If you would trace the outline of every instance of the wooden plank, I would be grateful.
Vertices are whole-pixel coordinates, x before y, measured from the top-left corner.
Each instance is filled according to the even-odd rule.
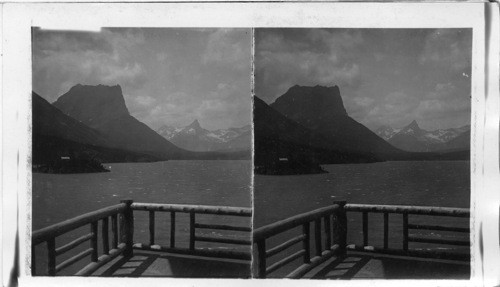
[[[301,234],[301,235],[295,237],[285,242],[270,249],[266,251],[266,257],[270,257],[298,243],[304,240],[305,240],[305,234]]]
[[[230,244],[243,245],[251,245],[251,240],[245,239],[224,238],[202,236],[194,236],[194,240],[197,241],[211,242],[222,243]]]
[[[205,249],[198,248],[198,249],[191,250],[187,248],[170,248],[166,246],[160,246],[156,245],[152,247],[146,244],[136,243],[138,244],[134,244],[134,249],[141,250],[145,250],[159,252],[163,252],[175,254],[191,255],[196,256],[200,256],[210,258],[221,258],[249,261],[253,258],[249,252],[245,252],[229,250]]]
[[[64,261],[56,266],[56,272],[58,272],[71,265],[84,258],[94,252],[93,251],[91,248],[88,249]]]
[[[196,223],[195,228],[208,229],[225,230],[236,231],[240,231],[251,232],[252,231],[251,227],[238,226],[226,225],[208,224],[204,224]]]
[[[303,244],[303,250],[305,251],[304,255],[304,259],[303,262],[306,263],[310,263],[310,229],[309,222],[307,222],[302,225],[303,226],[302,231],[304,235]]]
[[[307,273],[321,264],[325,262],[337,254],[339,247],[336,243],[330,250],[324,250],[321,256],[316,256],[311,259],[311,263],[307,264],[303,264],[287,275],[286,276],[285,278],[294,279],[298,279],[302,277]]]
[[[363,238],[363,244],[364,246],[368,246],[368,212],[363,212],[362,215],[362,220]]]
[[[266,270],[266,274],[272,273],[273,272],[291,262],[303,256],[305,252],[305,250],[301,250],[297,252],[277,262],[273,264],[268,268]]]
[[[416,206],[394,205],[382,205],[360,204],[346,204],[345,209],[352,212],[362,212],[383,213],[383,212],[404,214],[402,213],[413,214],[428,215],[441,216],[464,217],[470,217],[470,209],[464,208],[439,207],[427,206]]]
[[[330,215],[324,217],[324,227],[326,236],[325,237],[325,249],[329,248],[332,244],[331,226]]]
[[[32,237],[32,244],[37,244],[48,240],[53,237],[56,237],[67,232],[75,229],[95,221],[123,211],[126,207],[123,203],[111,206],[88,213],[76,217],[47,227],[33,232]]]
[[[338,208],[337,204],[321,208],[308,212],[293,216],[288,218],[259,228],[254,231],[254,240],[257,241],[261,239],[269,237],[290,229],[301,225],[307,222],[313,221],[318,218],[323,217],[329,214],[333,214]]]
[[[189,224],[190,231],[189,244],[189,248],[190,250],[194,250],[195,246],[195,212],[193,211],[194,212],[190,212],[190,226]]]
[[[112,249],[116,249],[118,245],[118,227],[117,214],[115,214],[111,216],[112,234]]]
[[[403,213],[403,250],[406,251],[408,250],[408,213]]]
[[[384,213],[384,249],[388,249],[389,229],[389,213],[385,212]]]
[[[108,218],[103,218],[101,227],[102,227],[101,231],[102,235],[103,253],[104,254],[109,254],[109,233]]]
[[[266,269],[267,265],[266,260],[266,244],[265,239],[261,239],[260,241],[257,241],[258,263],[258,278],[266,278]]]
[[[55,242],[55,238],[52,238],[47,241],[48,261],[48,275],[51,276],[55,276],[56,274],[56,268],[55,270],[56,265],[56,261]]]
[[[78,246],[84,242],[88,241],[93,236],[92,233],[89,233],[74,240],[69,243],[58,248],[56,248],[56,252],[55,250],[57,256],[62,254]]]
[[[321,218],[318,219],[314,221],[315,237],[315,246],[316,256],[320,256],[322,252],[322,248],[321,227]]]
[[[432,238],[427,238],[419,237],[409,236],[407,240],[411,242],[430,243],[436,244],[455,245],[466,246],[470,246],[470,242],[469,241],[455,240],[444,239]]]
[[[92,236],[90,240],[90,248],[92,249],[91,260],[92,262],[96,262],[98,258],[98,222],[96,221],[91,223],[91,232]]]
[[[149,231],[150,245],[154,245],[155,243],[155,215],[154,211],[149,211]]]
[[[149,211],[172,212],[179,212],[190,213],[192,212],[200,214],[208,214],[227,215],[248,217],[252,217],[252,209],[250,208],[237,207],[219,206],[195,205],[171,204],[142,203],[133,203],[131,206],[133,210],[145,210]]]
[[[102,255],[98,258],[97,262],[92,262],[76,273],[75,276],[87,276],[92,275],[92,273],[112,260],[120,255],[124,252],[126,248],[126,244],[124,243],[120,243],[116,249],[114,249],[110,250],[109,255]]]
[[[175,212],[171,212],[170,215],[170,248],[175,248],[175,240],[176,226],[175,228],[176,222],[176,216]]]
[[[470,233],[470,228],[468,227],[450,227],[446,226],[430,225],[429,225],[428,225],[408,224],[408,229],[429,230],[446,231],[455,232]]]

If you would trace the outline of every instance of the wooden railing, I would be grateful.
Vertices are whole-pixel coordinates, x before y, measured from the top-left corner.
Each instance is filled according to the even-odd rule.
[[[196,242],[209,242],[227,244],[251,246],[250,234],[251,230],[250,223],[246,226],[238,226],[214,224],[204,224],[196,222],[197,215],[210,214],[220,216],[252,217],[252,210],[248,208],[217,206],[191,205],[163,204],[141,203],[132,203],[131,208],[135,211],[147,211],[149,214],[149,243],[138,243],[134,244],[134,249],[149,250],[158,250],[173,253],[187,254],[203,256],[247,260],[251,260],[251,252],[227,250],[207,249],[196,248]],[[163,245],[157,245],[155,241],[155,212],[165,212],[170,213],[170,241],[169,246]],[[181,248],[176,246],[175,238],[176,230],[176,214],[183,213],[189,214],[189,248]],[[216,237],[197,235],[196,230],[199,229],[224,230],[230,231],[248,232],[248,239]]]
[[[47,275],[54,276],[60,271],[90,255],[91,263],[81,270],[76,275],[82,276],[89,275],[99,268],[119,255],[128,251],[126,244],[128,239],[125,237],[127,226],[127,221],[130,221],[129,206],[123,202],[122,203],[79,216],[42,229],[32,233],[32,258],[31,265],[32,275],[38,275],[36,268],[36,254],[35,249],[38,244],[45,243],[47,248]],[[56,247],[56,238],[71,231],[89,224],[90,232],[60,247]],[[88,249],[58,264],[57,263],[57,256],[61,255],[79,246],[83,243],[90,240],[90,245]],[[103,249],[102,251],[103,255],[99,256],[98,249],[98,222],[101,221],[101,235]],[[112,233],[111,244],[111,250],[109,247],[109,218],[111,218],[111,229]],[[120,227],[120,238],[117,237]],[[119,219],[118,223],[118,215],[120,215]]]
[[[443,245],[470,246],[470,241],[460,240],[454,240],[438,238],[420,237],[410,234],[410,230],[423,230],[440,231],[464,233],[470,233],[470,227],[461,227],[425,224],[413,224],[409,222],[409,216],[423,215],[436,217],[451,217],[464,218],[468,219],[470,215],[469,209],[461,208],[433,207],[419,206],[383,205],[347,204],[344,209],[348,212],[358,212],[362,214],[362,222],[363,246],[349,245],[349,249],[379,253],[383,253],[419,257],[425,257],[469,261],[471,254],[467,253],[446,252],[433,250],[431,251],[409,249],[409,242],[436,244]],[[374,247],[369,245],[369,237],[368,232],[369,220],[369,213],[383,213],[383,247]],[[389,214],[400,214],[402,217],[402,249],[389,248]]]
[[[254,231],[253,240],[257,247],[257,277],[262,278],[299,258],[303,257],[303,264],[294,270],[285,277],[290,278],[299,278],[312,269],[334,256],[345,256],[347,222],[344,209],[345,201],[338,201],[332,205],[309,212],[297,215],[257,229]],[[302,225],[302,233],[280,244],[268,249],[266,246],[266,242],[269,238]],[[302,243],[302,249],[299,251],[269,266],[266,264],[268,258],[288,249],[298,243]],[[311,258],[310,243],[311,239],[310,226],[314,221],[314,240],[315,250],[314,257]],[[326,234],[322,245],[322,233]],[[325,226],[322,230],[322,222]]]
[[[229,258],[235,259],[251,260],[250,252],[195,248],[195,242],[200,241],[252,246],[250,240],[230,238],[219,238],[196,235],[196,229],[209,229],[251,232],[250,224],[246,226],[237,226],[196,223],[196,214],[210,214],[224,216],[252,217],[251,209],[247,208],[212,206],[167,204],[135,203],[131,200],[122,200],[120,204],[108,207],[95,211],[58,223],[34,232],[32,236],[32,253],[31,268],[33,276],[39,275],[36,269],[36,246],[42,243],[46,243],[47,249],[47,275],[54,276],[60,271],[80,261],[90,255],[91,262],[74,275],[85,276],[90,275],[98,269],[121,254],[125,256],[133,256],[133,249],[163,251],[201,256]],[[155,212],[170,212],[170,246],[155,245]],[[149,231],[150,237],[149,244],[134,243],[134,211],[149,211]],[[190,218],[189,229],[189,248],[182,248],[176,247],[176,213],[188,213]],[[90,225],[90,232],[60,247],[56,247],[56,238],[86,225]],[[84,251],[58,264],[57,257],[79,246],[90,240],[90,247]],[[102,256],[98,252],[98,224],[101,220]],[[110,250],[109,229],[109,218],[111,218],[111,228],[112,236]]]

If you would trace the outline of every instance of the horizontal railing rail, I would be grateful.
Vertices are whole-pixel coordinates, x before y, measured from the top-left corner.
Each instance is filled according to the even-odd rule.
[[[54,276],[59,272],[89,256],[91,257],[91,262],[83,269],[77,275],[89,275],[97,269],[121,254],[126,250],[126,245],[122,242],[123,238],[118,238],[119,226],[124,229],[125,225],[123,222],[128,208],[127,203],[123,202],[122,203],[97,210],[47,227],[33,232],[32,237],[31,251],[32,256],[31,267],[32,275],[37,275],[36,264],[36,246],[45,242],[47,246],[47,275]],[[56,238],[86,225],[90,225],[90,233],[81,236],[66,244],[56,248]],[[70,251],[78,247],[85,242],[89,242],[89,248],[69,258],[58,264],[57,257]],[[100,257],[98,250],[98,226],[100,221],[101,223],[102,254]],[[111,218],[111,228],[112,236],[110,250],[109,231],[109,218]]]
[[[238,226],[215,224],[196,223],[197,215],[207,214],[219,216],[252,217],[252,208],[220,206],[194,205],[172,204],[142,203],[131,203],[131,209],[135,211],[147,211],[149,214],[149,243],[134,243],[133,249],[146,250],[163,251],[173,253],[212,257],[236,259],[251,261],[251,253],[242,251],[230,250],[204,249],[196,248],[196,242],[208,242],[225,244],[242,245],[251,246],[251,239],[246,239],[204,236],[195,234],[197,229],[225,230],[229,231],[246,232],[252,232],[250,222],[248,226]],[[170,213],[170,241],[169,245],[158,245],[155,238],[156,212],[163,212]],[[178,213],[184,213],[189,214],[189,248],[181,248],[176,246],[176,218]]]
[[[345,255],[346,239],[346,228],[347,223],[344,209],[345,201],[339,201],[330,206],[325,207],[291,217],[256,229],[253,234],[253,240],[257,247],[257,278],[266,278],[271,273],[300,258],[303,258],[303,264],[294,270],[285,277],[290,278],[299,278],[311,270],[335,255],[340,256]],[[266,246],[266,240],[281,233],[302,226],[302,233],[280,244],[268,249]],[[298,243],[302,243],[302,249],[280,260],[267,267],[267,259],[288,249]],[[311,250],[310,242],[313,238],[315,249],[314,257],[311,258]],[[312,239],[311,235],[310,228],[310,223],[314,223],[314,235]],[[326,235],[322,239],[322,233]]]
[[[470,233],[470,227],[463,227],[449,226],[430,224],[413,224],[409,223],[409,215],[422,215],[436,217],[445,217],[470,218],[470,210],[465,208],[436,207],[428,206],[381,205],[355,204],[347,204],[344,209],[348,212],[358,212],[362,214],[362,222],[363,246],[349,245],[349,249],[363,251],[378,253],[384,253],[396,255],[404,255],[416,257],[426,257],[466,261],[470,260],[470,254],[457,253],[444,251],[414,250],[409,248],[409,242],[445,245],[470,246],[470,242],[463,240],[455,240],[436,238],[421,237],[409,234],[409,230],[426,230],[465,233]],[[384,217],[383,222],[383,247],[379,247],[369,246],[369,237],[368,233],[369,219],[369,213],[382,213]],[[389,248],[389,214],[398,214],[402,215],[402,249]]]
[[[250,224],[246,226],[237,226],[217,224],[195,223],[196,214],[208,214],[220,216],[252,217],[252,210],[248,208],[217,206],[170,204],[135,203],[131,200],[123,200],[120,204],[107,207],[78,216],[33,232],[32,237],[32,258],[31,265],[32,275],[38,275],[36,268],[36,246],[45,242],[47,246],[47,272],[48,276],[54,276],[61,271],[89,256],[91,257],[91,262],[75,274],[85,276],[90,275],[98,269],[118,256],[132,256],[134,249],[150,250],[209,257],[238,259],[251,261],[251,253],[227,250],[203,249],[195,248],[195,242],[199,241],[252,246],[250,239],[222,238],[196,235],[196,229],[202,229],[223,230],[241,232],[251,232]],[[170,246],[155,245],[155,212],[170,212]],[[134,243],[134,211],[147,211],[149,215],[149,233],[150,237],[149,244]],[[180,248],[175,246],[176,230],[176,213],[189,213],[189,248]],[[90,225],[90,232],[79,237],[61,246],[56,246],[56,238],[86,225]],[[85,243],[89,241],[90,247],[59,263],[57,257],[71,251]],[[99,256],[98,248],[99,222],[101,227],[101,237],[102,255]],[[110,243],[109,232],[109,219],[111,219],[111,227],[112,237]]]

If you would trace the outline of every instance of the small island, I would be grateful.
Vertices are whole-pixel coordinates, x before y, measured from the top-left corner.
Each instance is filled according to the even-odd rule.
[[[84,173],[111,172],[104,167],[98,158],[90,154],[86,153],[74,153],[72,152],[67,155],[62,155],[52,158],[44,163],[32,164],[32,172],[61,174]]]
[[[292,157],[280,157],[275,159],[266,161],[262,164],[256,164],[253,171],[257,174],[268,175],[289,175],[312,174],[329,173],[322,168],[319,164],[310,160],[303,159],[299,160]]]

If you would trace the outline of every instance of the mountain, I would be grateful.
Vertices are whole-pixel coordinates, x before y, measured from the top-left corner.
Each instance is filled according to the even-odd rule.
[[[294,85],[284,94],[278,98],[270,106],[283,115],[306,128],[323,136],[330,144],[333,149],[349,151],[355,153],[373,154],[377,157],[382,158],[391,159],[392,157],[401,155],[403,152],[389,144],[363,125],[351,118],[344,107],[338,86],[328,87],[318,86],[310,87]]]
[[[151,155],[149,155],[113,148],[105,135],[66,115],[37,94],[33,91],[32,96],[32,162],[33,166],[44,165],[49,165],[53,166],[61,161],[61,157],[67,157],[72,154],[75,157],[83,157],[83,155],[93,158],[101,162],[151,161],[159,160]]]
[[[254,164],[256,173],[265,174],[299,174],[316,173],[323,172],[319,164],[328,163],[341,163],[368,162],[381,161],[376,156],[370,153],[355,153],[345,150],[339,150],[334,148],[335,144],[321,134],[314,132],[298,123],[286,117],[268,105],[258,97],[254,96]]]
[[[424,130],[420,128],[417,122],[414,120],[408,125],[399,129],[395,129],[385,126],[376,130],[377,134],[394,146],[406,151],[417,152],[427,152],[451,150],[467,150],[470,148],[467,136],[462,140],[455,141],[451,145],[447,144],[471,129],[469,125],[458,128],[442,129],[431,131]]]
[[[388,126],[382,126],[375,130],[375,133],[382,138],[387,141],[388,140],[400,131],[400,129],[393,129],[392,127]]]
[[[186,150],[197,151],[240,150],[251,150],[251,126],[249,125],[239,128],[220,129],[212,131],[202,128],[198,120],[194,120],[191,124],[185,127],[178,128],[165,125],[161,126],[157,131],[157,133],[176,145]]]
[[[70,89],[68,92],[59,97],[53,105],[69,116],[81,122],[91,128],[106,136],[111,146],[117,148],[146,154],[163,159],[174,159],[188,157],[190,156],[189,152],[179,148],[155,132],[146,125],[130,115],[124,101],[120,85],[112,86],[103,86],[105,85],[92,86],[82,85],[78,84]]]

